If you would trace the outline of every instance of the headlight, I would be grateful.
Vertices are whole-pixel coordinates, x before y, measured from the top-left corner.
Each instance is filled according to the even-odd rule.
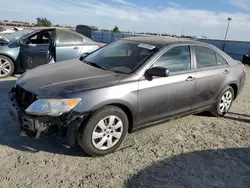
[[[80,98],[74,98],[72,99],[39,99],[31,104],[25,111],[26,111],[26,113],[33,115],[38,115],[42,116],[43,115],[58,116],[62,114],[63,113],[68,112],[76,106],[81,100]]]

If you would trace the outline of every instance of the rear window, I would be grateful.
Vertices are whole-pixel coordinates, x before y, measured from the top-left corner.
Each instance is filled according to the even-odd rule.
[[[131,72],[139,66],[144,60],[150,56],[156,51],[157,47],[156,45],[152,44],[146,44],[138,42],[122,40],[115,42],[100,49],[94,52],[85,58],[85,62],[93,63],[99,66],[104,68],[104,69],[116,72],[125,73],[127,74]]]

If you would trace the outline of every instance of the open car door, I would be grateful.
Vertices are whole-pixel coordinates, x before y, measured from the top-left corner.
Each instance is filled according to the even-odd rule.
[[[44,30],[34,34],[23,40],[20,44],[20,51],[22,66],[25,69],[31,69],[40,65],[47,64],[49,61],[51,57],[51,45],[55,31],[53,30]]]

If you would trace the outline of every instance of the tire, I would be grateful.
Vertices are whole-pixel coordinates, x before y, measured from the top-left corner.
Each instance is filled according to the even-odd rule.
[[[5,78],[11,76],[14,72],[15,68],[14,64],[12,60],[6,56],[0,55],[0,78]]]
[[[213,107],[209,112],[214,116],[217,117],[221,117],[225,115],[230,109],[232,105],[234,98],[234,91],[232,87],[228,86],[222,91],[222,92],[218,99],[216,103]],[[230,94],[230,101],[226,99],[225,101],[225,98],[227,96],[229,96],[229,92]],[[224,106],[221,104],[224,103]],[[225,107],[225,103],[227,104]],[[224,100],[223,98],[224,96]],[[228,98],[229,100],[229,97]]]
[[[113,106],[105,106],[96,111],[92,114],[90,116],[85,125],[82,126],[82,129],[79,130],[77,138],[78,143],[84,151],[86,153],[91,156],[100,156],[108,154],[113,152],[120,146],[126,135],[128,131],[128,120],[127,116],[123,110],[117,107]],[[94,140],[94,134],[96,138]],[[114,123],[111,125],[112,121]]]

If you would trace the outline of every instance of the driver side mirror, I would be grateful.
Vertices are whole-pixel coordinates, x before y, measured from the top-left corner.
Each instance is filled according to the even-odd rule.
[[[22,45],[27,43],[26,42],[24,39],[20,39],[18,43],[21,45],[22,43]]]
[[[162,77],[168,77],[169,75],[169,69],[161,67],[154,67],[149,69],[148,69],[145,74],[146,76],[152,78],[153,76]]]
[[[81,61],[91,53],[83,53],[80,57],[80,59]]]

